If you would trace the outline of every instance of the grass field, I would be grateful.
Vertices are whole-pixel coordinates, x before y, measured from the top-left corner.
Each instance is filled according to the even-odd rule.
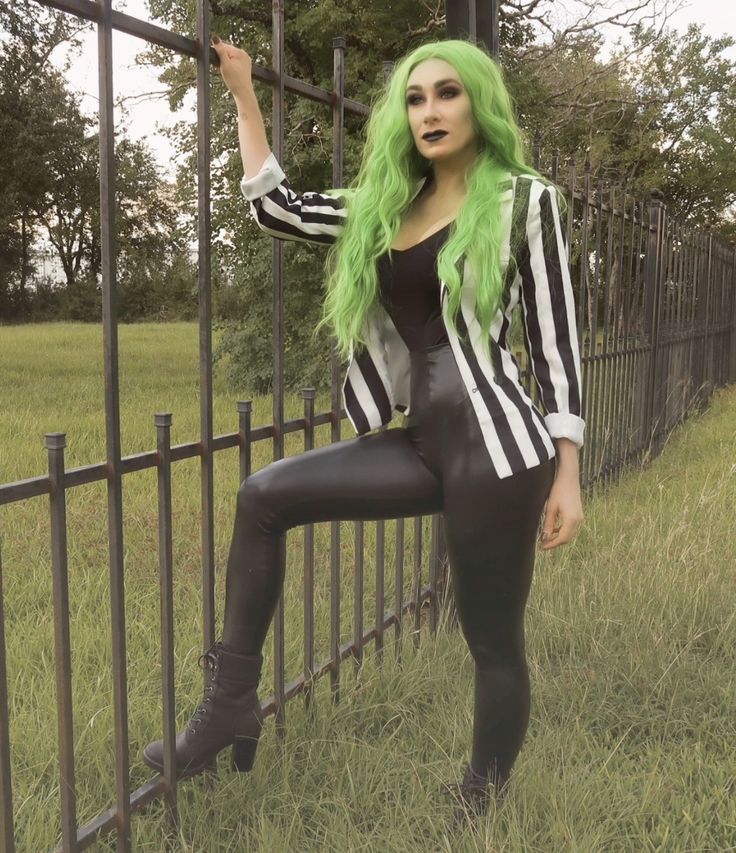
[[[437,791],[441,781],[457,778],[468,756],[472,718],[472,662],[459,632],[442,628],[434,641],[426,632],[417,653],[405,634],[402,666],[393,660],[391,631],[381,668],[369,654],[358,678],[344,666],[342,702],[332,707],[325,678],[318,682],[316,715],[310,719],[299,699],[287,705],[287,738],[280,742],[269,719],[253,774],[230,775],[224,754],[216,782],[190,781],[180,787],[181,830],[171,849],[201,853],[234,851],[736,851],[736,675],[736,591],[734,587],[733,515],[736,499],[736,388],[718,390],[705,414],[689,419],[646,470],[628,470],[618,486],[601,490],[585,503],[586,521],[574,544],[539,555],[527,616],[527,645],[533,688],[532,720],[506,803],[486,818],[459,828],[450,827],[451,807]],[[47,497],[0,508],[8,665],[15,822],[19,851],[47,851],[59,840],[59,813]],[[0,329],[0,482],[42,474],[46,467],[43,434],[48,431],[66,431],[68,468],[105,459],[100,329],[67,324]],[[105,487],[94,483],[68,492],[69,560],[79,823],[114,803]],[[160,728],[156,492],[154,470],[125,476],[124,500],[131,783],[134,788],[150,778],[139,752]],[[155,447],[154,411],[174,412],[173,443],[197,439],[197,330],[192,324],[126,326],[120,329],[122,446],[124,455]],[[183,724],[200,694],[199,495],[197,459],[174,464],[176,655],[178,720]],[[295,529],[290,534],[286,585],[287,679],[302,669],[302,533]],[[238,479],[237,452],[229,449],[216,456],[216,560],[225,566]],[[316,525],[317,660],[327,656],[329,524]],[[133,818],[133,850],[155,853],[166,848],[166,827],[160,802]],[[344,641],[350,637],[353,524],[342,524]],[[216,380],[214,412],[216,434],[236,430],[235,396]],[[374,612],[371,574],[375,524],[366,524],[366,619]],[[387,596],[393,601],[393,522],[386,522]],[[254,399],[254,425],[270,422],[270,399]],[[270,460],[270,442],[256,446],[254,469]],[[287,418],[300,414],[302,402],[296,395],[287,402]],[[298,452],[302,444],[290,436],[287,453]],[[407,558],[414,545],[407,525]],[[114,850],[108,839],[94,849]],[[222,571],[216,601],[222,602]]]

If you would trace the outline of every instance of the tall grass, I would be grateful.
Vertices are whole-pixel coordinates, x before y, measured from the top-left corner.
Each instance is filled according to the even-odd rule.
[[[532,719],[508,798],[485,818],[453,828],[450,805],[438,791],[441,781],[457,778],[468,755],[472,722],[472,664],[460,632],[443,627],[434,641],[424,632],[418,652],[405,634],[401,666],[393,658],[390,632],[381,668],[369,654],[358,676],[343,666],[341,702],[333,707],[325,678],[317,684],[315,713],[309,715],[298,698],[287,706],[287,732],[282,742],[268,721],[253,774],[231,775],[224,755],[214,785],[195,779],[180,786],[181,827],[172,849],[184,851],[586,851],[723,851],[736,848],[736,763],[733,758],[736,639],[733,520],[736,499],[736,390],[717,391],[708,412],[688,420],[646,470],[628,470],[618,486],[600,490],[586,502],[586,521],[574,544],[539,554],[527,616],[527,644],[533,687]],[[0,508],[9,677],[15,820],[20,851],[46,851],[59,840],[59,814],[47,498]],[[0,478],[4,482],[45,472],[44,432],[66,431],[69,468],[105,458],[100,329],[82,324],[0,328]],[[104,485],[91,484],[68,493],[70,598],[79,821],[83,823],[114,802],[109,594]],[[139,750],[160,731],[155,471],[145,471],[124,477],[124,503],[131,782],[134,788],[150,777]],[[154,447],[153,412],[173,411],[175,444],[198,437],[196,326],[179,324],[120,327],[122,452],[131,453]],[[191,460],[174,464],[176,652],[178,721],[184,722],[201,693],[195,661],[201,646],[198,465]],[[302,632],[302,532],[290,531],[286,586],[287,678],[300,672]],[[216,562],[221,569],[226,560],[238,478],[237,451],[216,455]],[[318,660],[327,657],[329,524],[316,525]],[[133,819],[134,850],[161,851],[168,838],[160,802]],[[342,524],[344,641],[351,636],[352,523]],[[216,378],[214,412],[216,433],[236,430],[235,397]],[[366,524],[366,618],[374,612],[371,566],[374,524]],[[387,522],[387,595],[392,596],[394,522]],[[254,399],[254,424],[270,422],[270,400]],[[270,461],[270,442],[257,445],[254,468]],[[287,418],[301,413],[298,395],[287,401]],[[268,643],[264,690],[270,690],[270,648]],[[300,452],[300,442],[290,435],[286,452]],[[218,572],[217,601],[221,610],[223,571]],[[414,546],[408,525],[407,558]],[[97,849],[115,849],[107,839]]]

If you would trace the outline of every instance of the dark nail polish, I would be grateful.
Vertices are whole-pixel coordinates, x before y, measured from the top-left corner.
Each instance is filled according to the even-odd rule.
[[[218,44],[220,41],[220,37],[215,34],[213,34],[212,39],[213,43]]]

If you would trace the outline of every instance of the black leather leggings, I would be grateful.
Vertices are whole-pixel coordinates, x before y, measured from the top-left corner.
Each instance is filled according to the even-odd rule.
[[[228,562],[223,643],[245,655],[261,652],[285,576],[286,531],[298,525],[331,520],[389,519],[441,512],[459,621],[475,664],[474,724],[471,765],[475,771],[498,781],[507,778],[523,741],[529,720],[530,688],[525,655],[523,615],[532,579],[539,520],[555,474],[555,459],[500,480],[492,468],[471,403],[448,343],[411,353],[411,407],[405,426],[344,440],[274,462],[249,476],[239,489],[234,530]]]

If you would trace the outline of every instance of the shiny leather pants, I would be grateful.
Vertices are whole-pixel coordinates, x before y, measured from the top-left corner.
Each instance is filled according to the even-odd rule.
[[[555,473],[555,459],[500,480],[491,465],[473,409],[448,343],[411,353],[411,407],[405,426],[348,439],[273,462],[249,476],[239,489],[233,537],[228,561],[223,642],[235,652],[254,655],[262,650],[283,582],[287,530],[303,524],[333,520],[378,520],[441,513],[459,622],[475,664],[474,725],[471,765],[476,772],[498,781],[506,780],[522,744],[529,720],[530,689],[524,642],[524,611],[532,579],[539,522]]]

